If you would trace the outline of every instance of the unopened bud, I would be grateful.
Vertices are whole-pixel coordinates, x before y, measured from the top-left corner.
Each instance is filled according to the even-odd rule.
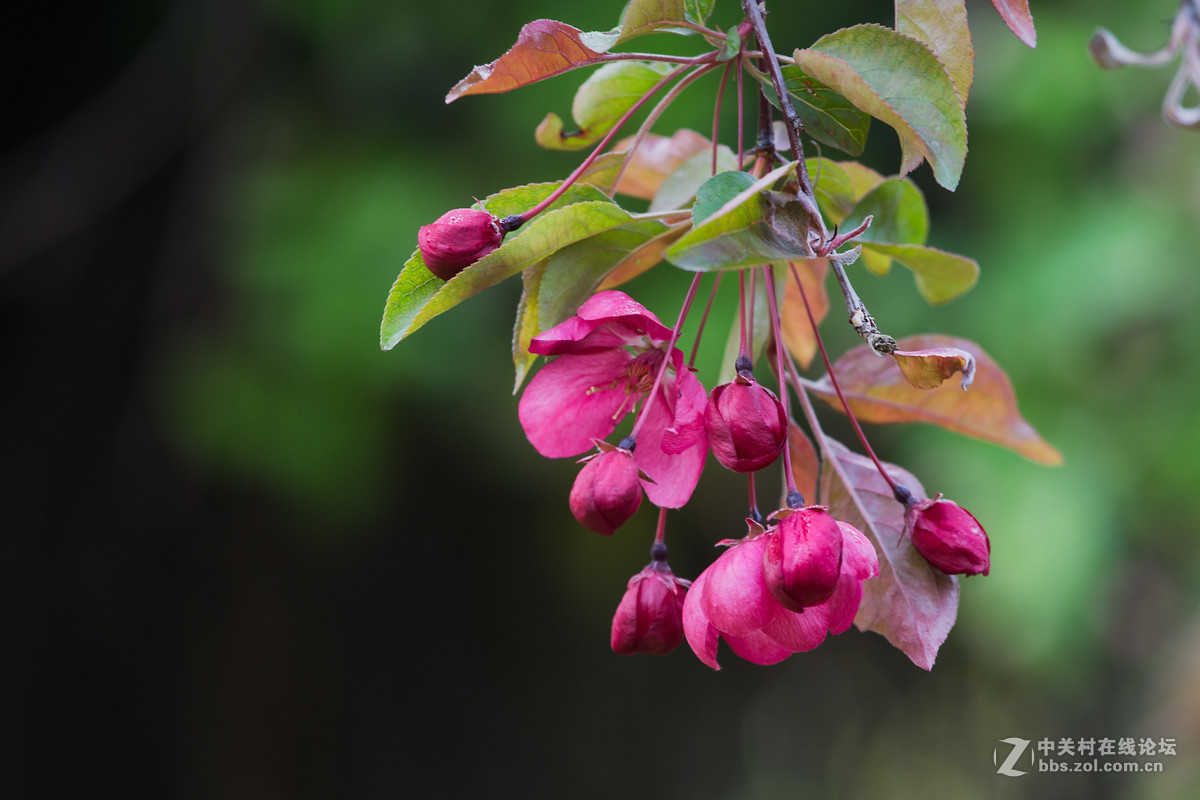
[[[498,248],[502,241],[503,235],[495,217],[485,211],[476,209],[456,209],[446,213],[433,223],[421,227],[418,234],[418,244],[425,265],[435,276],[448,281],[462,270]]]
[[[663,655],[675,649],[683,640],[682,610],[689,582],[675,577],[665,560],[652,562],[630,580],[626,591],[614,615],[611,636],[611,648],[618,654],[644,654]]]
[[[824,506],[809,506],[783,517],[768,540],[762,557],[765,583],[773,596],[787,609],[798,612],[804,608],[825,602],[833,595],[841,571],[843,551],[843,535],[835,519]]]
[[[609,449],[591,459],[579,473],[571,491],[569,501],[572,513],[583,526],[601,535],[611,535],[637,511],[643,498],[638,469],[630,452],[622,449]]]
[[[939,494],[933,499],[927,499],[911,505],[906,514],[906,525],[914,547],[929,563],[944,573],[970,575],[980,574],[987,575],[990,569],[990,543],[985,531],[973,515],[952,501],[946,500]]]
[[[762,469],[775,461],[786,442],[787,434],[786,418],[781,404],[774,394],[751,377],[739,376],[733,381],[714,388],[707,403],[705,414],[705,424],[712,453],[723,466],[735,472],[745,473]]]

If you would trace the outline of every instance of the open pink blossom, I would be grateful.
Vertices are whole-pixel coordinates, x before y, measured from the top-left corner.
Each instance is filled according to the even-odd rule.
[[[849,524],[836,522],[842,537],[842,558],[836,585],[829,599],[796,612],[785,608],[773,595],[764,574],[764,554],[780,531],[776,528],[755,535],[755,526],[751,524],[751,535],[734,543],[694,581],[684,603],[683,624],[686,638],[699,659],[714,669],[719,669],[717,650],[720,639],[724,639],[734,652],[745,660],[764,665],[778,663],[794,653],[811,650],[820,644],[829,633],[837,634],[849,629],[861,601],[863,581],[879,574],[878,560],[873,546],[861,532]]]
[[[684,364],[681,350],[672,347],[669,366],[657,395],[649,398],[672,332],[649,311],[622,292],[611,290],[593,295],[570,319],[531,339],[530,352],[555,357],[537,373],[526,388],[518,407],[519,419],[532,445],[547,457],[572,457],[591,450],[593,439],[606,439],[626,415],[648,402],[633,452],[635,464],[651,480],[642,482],[648,497],[658,507],[679,508],[687,503],[702,472],[708,447],[703,418],[707,397],[702,385]]]

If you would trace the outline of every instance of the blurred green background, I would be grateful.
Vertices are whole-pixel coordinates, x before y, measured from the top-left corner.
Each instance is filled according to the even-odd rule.
[[[512,280],[444,315],[387,354],[376,345],[383,302],[423,223],[504,187],[565,176],[580,156],[538,151],[531,132],[548,110],[566,114],[582,72],[506,94],[442,103],[445,92],[474,65],[500,56],[526,21],[549,16],[591,31],[615,25],[621,4],[268,0],[16,5],[2,31],[7,113],[0,170],[0,318],[5,348],[1,611],[7,655],[0,673],[0,795],[72,798],[106,790],[142,797],[899,797],[1192,798],[1200,781],[1200,403],[1200,318],[1200,134],[1165,127],[1158,108],[1173,70],[1100,72],[1085,47],[1097,24],[1144,51],[1166,42],[1174,2],[1034,2],[1038,49],[1023,47],[984,0],[968,2],[978,63],[968,111],[971,150],[959,190],[950,195],[917,170],[932,211],[931,245],[976,257],[983,270],[978,288],[945,308],[926,307],[905,270],[857,281],[860,293],[889,333],[946,332],[977,340],[1010,372],[1025,416],[1066,455],[1066,466],[1048,470],[995,447],[924,427],[871,429],[883,454],[972,510],[992,535],[992,575],[964,581],[959,619],[931,674],[918,670],[879,636],[852,631],[770,669],[745,664],[723,649],[723,672],[711,673],[684,648],[665,658],[620,658],[608,651],[609,620],[628,580],[647,560],[655,516],[648,506],[610,541],[581,530],[565,505],[576,467],[537,456],[517,424],[509,345],[518,284]],[[1001,738],[1174,737],[1163,774],[996,775]],[[692,578],[711,560],[715,540],[741,534],[742,482],[710,465],[695,502],[668,522],[672,566]],[[848,23],[891,20],[891,2],[770,4],[772,38],[784,53]],[[629,288],[665,320],[674,319],[687,281],[663,265]],[[690,88],[662,125],[709,130],[714,79]],[[887,174],[899,164],[895,134],[876,122],[864,161]],[[835,348],[852,343],[843,326],[826,325]],[[734,7],[720,0],[714,22],[736,23]],[[675,46],[652,36],[634,49]]]

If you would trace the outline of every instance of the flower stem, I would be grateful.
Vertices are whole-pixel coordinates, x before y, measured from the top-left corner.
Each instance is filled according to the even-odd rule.
[[[733,62],[729,61],[726,65],[721,78],[715,102],[711,141],[711,172],[714,176],[717,171],[718,147],[720,116],[724,92]]]
[[[722,278],[723,272],[717,272],[715,280],[707,303],[699,324],[689,359],[688,364],[689,368],[693,367],[697,356],[702,334],[706,325],[708,317],[715,299]]]
[[[502,220],[502,226],[507,232],[515,229],[542,211],[560,197],[591,165],[625,123],[653,96],[664,87],[692,68],[695,64],[689,63],[676,68],[649,90],[622,116],[608,133],[604,136],[590,155],[544,200],[525,212]],[[697,63],[702,65],[700,69],[706,71],[712,68],[711,62],[716,58],[714,53],[703,57]]]
[[[658,396],[659,391],[683,324],[694,299],[703,273],[697,272],[692,281],[678,316],[663,359],[651,390],[629,436],[635,439],[649,414],[649,409]]]
[[[773,334],[775,340],[777,371],[780,399],[785,413],[785,432],[789,429],[791,422],[790,397],[787,387],[786,372],[779,306],[775,285],[773,265],[763,266],[764,278],[767,282],[767,290]],[[790,448],[790,441],[783,448],[784,471],[787,490],[788,506],[792,507],[792,500],[799,498],[798,506],[804,503],[797,488],[792,467]]]
[[[795,266],[791,265],[790,271],[799,291],[823,361],[832,385],[861,444],[881,475],[895,494],[899,497],[899,488],[884,468],[867,439],[857,419],[845,398],[826,350],[806,293]],[[796,389],[801,395],[806,406],[806,414],[811,410],[811,406],[804,395],[805,389],[794,363],[789,357],[789,362]],[[815,424],[815,412],[809,415],[810,424]]]

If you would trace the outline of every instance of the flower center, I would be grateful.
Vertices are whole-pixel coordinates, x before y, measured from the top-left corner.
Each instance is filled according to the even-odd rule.
[[[651,390],[665,354],[660,350],[655,348],[642,352],[625,365],[625,391],[630,394],[646,394]]]

